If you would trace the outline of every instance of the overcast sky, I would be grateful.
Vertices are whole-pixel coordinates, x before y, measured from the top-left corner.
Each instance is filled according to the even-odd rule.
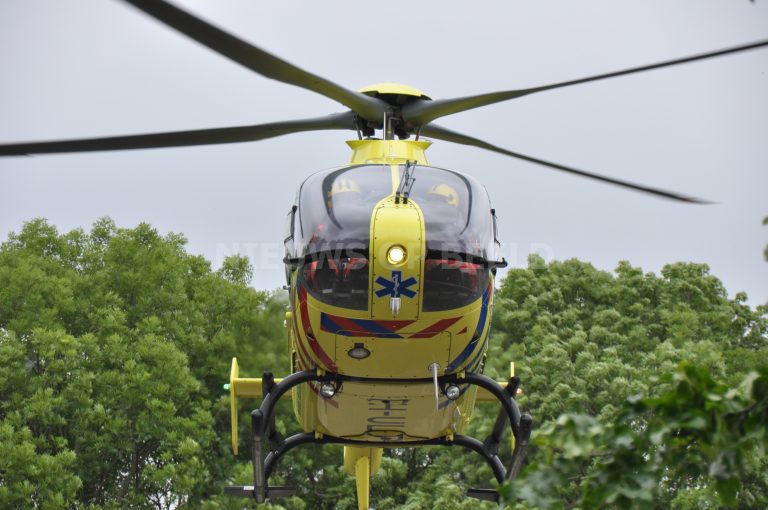
[[[657,273],[664,264],[681,260],[707,263],[732,295],[746,290],[753,305],[768,300],[768,264],[761,258],[768,231],[760,222],[768,213],[768,49],[538,94],[441,119],[439,124],[506,148],[575,167],[713,200],[717,205],[684,205],[582,179],[477,149],[437,141],[427,154],[432,164],[471,174],[486,184],[498,213],[506,259],[521,267],[532,250],[550,259],[579,258],[611,271],[620,259]],[[641,1],[429,2],[257,2],[249,0],[187,0],[176,3],[209,21],[309,71],[353,89],[385,80],[407,83],[438,99],[545,84],[718,49],[768,38],[768,2],[740,0]],[[118,0],[3,0],[0,4],[0,143],[232,126],[318,116],[345,110],[327,98],[264,78],[200,46]],[[250,144],[0,159],[0,238],[34,217],[46,217],[62,231],[89,226],[103,215],[128,228],[146,220],[163,232],[183,232],[189,239],[188,249],[219,264],[224,256],[239,251],[249,255],[256,268],[253,286],[271,289],[283,284],[280,249],[284,216],[299,184],[309,173],[346,163],[350,155],[344,143],[352,132],[305,133]]]

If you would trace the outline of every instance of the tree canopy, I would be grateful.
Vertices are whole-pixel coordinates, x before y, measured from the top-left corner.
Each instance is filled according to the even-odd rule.
[[[284,322],[285,294],[250,289],[251,268],[247,259],[230,256],[217,271],[205,259],[187,253],[182,235],[162,235],[145,223],[129,230],[103,218],[89,229],[60,233],[44,220],[32,220],[0,246],[0,508],[158,508],[234,509],[259,505],[222,495],[224,484],[248,484],[251,472],[246,454],[234,459],[229,450],[229,401],[221,386],[227,380],[230,358],[237,355],[243,375],[259,376],[266,369],[282,375],[289,370]],[[513,360],[524,385],[520,405],[535,417],[534,444],[521,478],[503,488],[506,505],[517,508],[666,507],[686,509],[709,507],[768,508],[768,466],[765,460],[768,384],[768,308],[750,308],[743,293],[730,300],[721,282],[703,264],[671,263],[656,276],[622,261],[612,274],[577,260],[546,262],[534,255],[526,268],[510,270],[495,296],[492,340],[485,373],[504,379]],[[372,500],[378,509],[463,509],[496,506],[464,498],[465,488],[492,485],[492,475],[479,459],[456,449],[390,449],[373,481]],[[299,487],[299,495],[262,508],[309,509],[356,509],[353,483],[342,471],[340,446],[294,449],[282,462],[279,481]],[[483,438],[492,427],[496,409],[478,405],[471,432]],[[296,431],[289,405],[283,404],[277,426],[284,432]],[[248,408],[242,407],[241,436],[246,437]]]

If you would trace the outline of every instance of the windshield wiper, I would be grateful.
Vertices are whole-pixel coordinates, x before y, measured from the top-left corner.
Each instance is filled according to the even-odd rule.
[[[410,193],[415,182],[415,178],[413,176],[416,166],[416,162],[415,160],[412,167],[410,161],[406,161],[405,169],[401,180],[395,195],[395,203],[400,204],[400,199],[402,196],[403,203],[407,204]]]

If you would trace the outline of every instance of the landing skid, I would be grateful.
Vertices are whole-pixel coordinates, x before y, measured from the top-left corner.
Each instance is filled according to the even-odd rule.
[[[269,486],[268,481],[280,458],[295,447],[306,444],[340,444],[349,446],[389,448],[437,445],[442,446],[460,446],[478,453],[490,467],[498,484],[518,476],[528,448],[533,420],[529,414],[521,414],[514,397],[519,386],[520,379],[512,376],[505,387],[485,375],[472,373],[444,375],[437,379],[441,387],[451,384],[472,384],[485,389],[495,397],[501,405],[494,427],[490,435],[483,441],[464,435],[452,435],[434,439],[402,442],[386,441],[378,442],[353,440],[308,432],[296,434],[285,438],[275,430],[275,405],[290,388],[309,382],[333,383],[338,388],[345,382],[433,384],[433,379],[385,379],[352,377],[335,374],[319,374],[313,370],[294,373],[276,384],[271,373],[264,373],[262,391],[264,397],[260,407],[251,412],[252,457],[254,482],[252,486],[233,486],[225,488],[225,494],[253,498],[260,503],[273,498],[295,495],[295,487]],[[499,447],[503,433],[509,425],[515,441],[512,458],[508,466],[504,466],[498,455]],[[498,493],[493,489],[468,489],[468,496],[484,500],[498,501]]]

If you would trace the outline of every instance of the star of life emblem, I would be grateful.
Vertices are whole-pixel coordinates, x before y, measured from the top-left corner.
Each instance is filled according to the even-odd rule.
[[[375,283],[383,287],[375,292],[378,297],[390,296],[390,307],[393,316],[398,316],[401,306],[401,295],[410,298],[416,297],[416,292],[409,288],[417,283],[416,277],[411,277],[403,281],[402,278],[402,271],[397,271],[393,270],[391,273],[391,279],[388,280],[382,276],[378,276]]]

